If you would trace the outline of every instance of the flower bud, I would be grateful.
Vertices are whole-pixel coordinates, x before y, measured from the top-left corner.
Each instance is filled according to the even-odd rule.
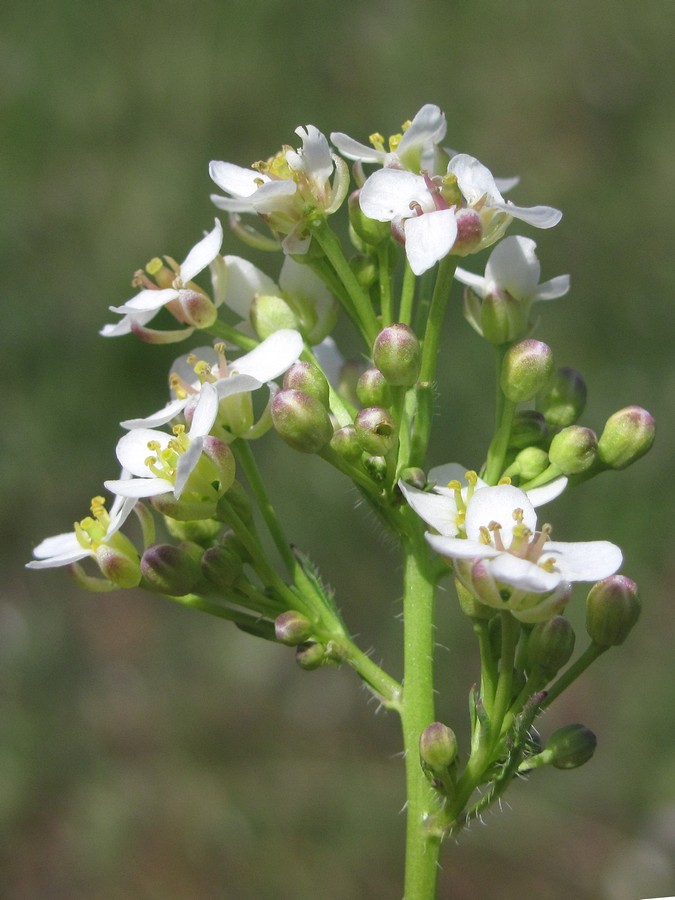
[[[180,320],[186,324],[201,329],[211,328],[217,318],[218,312],[213,302],[203,293],[191,290],[181,290],[178,299],[174,302],[179,305],[181,312]]]
[[[249,314],[251,323],[258,337],[263,340],[279,330],[286,329],[299,330],[300,323],[296,314],[286,301],[278,296],[268,295],[257,295],[252,301]]]
[[[590,468],[596,459],[598,451],[597,438],[594,431],[585,427],[573,425],[564,428],[553,437],[549,450],[549,461],[558,468],[562,474],[567,475],[579,474]]]
[[[382,373],[389,384],[393,386],[411,386],[416,382],[419,375],[421,360],[421,351],[420,342],[411,328],[403,324],[394,324],[382,330],[375,340],[372,356],[374,364]]]
[[[279,615],[275,621],[275,635],[277,641],[288,646],[297,646],[301,644],[306,643],[313,633],[313,628],[311,622],[301,613],[294,610],[290,610]]]
[[[360,377],[356,386],[356,392],[360,403],[365,407],[390,407],[392,403],[392,394],[389,384],[380,370],[374,367],[370,367]]]
[[[292,447],[300,452],[317,453],[332,439],[333,427],[325,406],[317,399],[302,391],[293,389],[284,389],[277,393],[272,402],[271,411],[274,427],[281,437]]]
[[[534,410],[527,409],[518,411],[514,418],[509,441],[510,446],[517,449],[523,449],[542,443],[547,433],[546,422],[542,414]]]
[[[531,339],[519,342],[508,349],[504,357],[501,372],[501,387],[506,398],[514,403],[524,402],[531,399],[543,386],[551,376],[553,365],[552,351],[545,343]]]
[[[377,482],[382,482],[386,478],[387,470],[387,463],[384,457],[376,455],[368,455],[363,460],[364,467],[372,479]]]
[[[210,546],[222,528],[222,523],[212,519],[208,519],[184,521],[175,520],[168,516],[164,516],[164,522],[169,533],[172,537],[179,541],[190,541],[201,545],[205,547]]]
[[[230,541],[225,543],[217,545],[206,550],[201,557],[201,570],[204,577],[212,586],[223,591],[230,591],[243,570],[243,560],[235,545]]]
[[[303,669],[307,671],[312,671],[322,666],[327,660],[325,647],[321,643],[308,642],[298,645],[296,653],[296,663]]]
[[[586,405],[587,393],[586,385],[580,373],[571,368],[561,367],[555,373],[548,383],[542,388],[537,397],[537,407],[543,414],[548,424],[555,427],[563,428],[573,424],[577,421]]]
[[[522,484],[535,478],[547,469],[549,464],[549,457],[545,450],[537,447],[529,446],[518,453],[506,474],[512,475],[517,474]]]
[[[386,410],[378,407],[368,407],[358,413],[354,421],[356,436],[363,449],[368,453],[379,456],[384,456],[395,446],[397,439],[397,431],[394,421]]]
[[[182,596],[192,592],[201,579],[201,571],[199,561],[200,548],[186,541],[179,545],[165,544],[155,544],[146,549],[141,559],[141,571],[149,589],[172,596]]]
[[[614,413],[607,421],[598,443],[599,458],[604,464],[614,469],[623,469],[644,455],[652,446],[655,436],[655,421],[649,412],[637,406],[629,406]]]
[[[407,467],[401,471],[400,478],[407,484],[409,484],[421,490],[423,490],[427,482],[427,477],[425,471],[418,467]]]
[[[636,583],[622,575],[613,575],[593,585],[587,597],[586,616],[586,627],[589,635],[595,644],[605,648],[622,644],[638,620],[641,610],[641,604]]]
[[[371,257],[362,255],[358,255],[349,260],[350,267],[356,278],[360,286],[367,291],[371,289],[375,284],[379,275],[379,270],[376,261]],[[358,236],[351,230],[350,235],[351,240],[357,247],[361,246]]]
[[[533,627],[528,639],[527,648],[527,658],[528,666],[531,670],[538,669],[550,680],[568,662],[572,655],[575,643],[575,634],[572,626],[568,620],[561,616],[555,616],[549,620],[540,622]]]
[[[349,196],[348,201],[349,218],[350,224],[356,234],[363,242],[372,246],[377,246],[389,238],[390,234],[390,226],[388,222],[381,222],[367,217],[361,209],[359,201],[360,195],[360,190],[356,190]]]
[[[283,388],[299,390],[317,399],[324,407],[329,408],[329,384],[322,370],[312,363],[304,361],[298,361],[291,366],[284,375]]]
[[[234,455],[229,445],[224,441],[212,435],[206,435],[203,440],[202,453],[202,458],[198,464],[196,471],[203,477],[207,478],[210,485],[221,495],[229,491],[234,482],[236,471],[236,465]]]
[[[520,314],[520,305],[507,292],[497,290],[487,294],[480,305],[480,320],[481,330],[485,339],[494,345],[500,345],[513,340],[521,336],[520,330],[516,330],[513,323],[514,317]],[[466,288],[467,292],[471,288]]]
[[[118,531],[108,542],[100,544],[95,552],[96,561],[103,576],[118,588],[132,588],[137,586],[141,579],[141,572],[138,554],[132,543]]]
[[[352,425],[346,425],[335,431],[330,442],[331,447],[344,459],[348,462],[353,463],[357,462],[361,457],[363,449],[356,435],[356,428]]]
[[[597,740],[595,734],[585,726],[578,724],[570,724],[557,730],[548,740],[544,752],[553,766],[560,769],[569,769],[578,767],[590,760],[596,750]]]
[[[457,738],[452,730],[441,722],[434,722],[427,726],[420,735],[419,748],[420,758],[424,766],[429,768],[433,774],[440,774],[449,768],[457,756],[458,748]]]

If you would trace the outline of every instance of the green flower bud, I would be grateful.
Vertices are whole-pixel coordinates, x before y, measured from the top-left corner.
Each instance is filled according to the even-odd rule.
[[[324,405],[317,399],[302,391],[293,389],[284,389],[277,393],[272,402],[271,411],[274,427],[281,437],[292,447],[300,452],[317,453],[330,441],[333,435],[333,427],[328,413]]]
[[[601,462],[613,469],[623,469],[644,455],[652,446],[655,436],[655,421],[649,412],[637,406],[629,406],[614,413],[607,421],[598,443],[598,452]]]
[[[544,449],[536,447],[528,446],[517,454],[514,461],[509,468],[506,474],[511,475],[518,475],[522,483],[532,480],[546,470],[549,464],[549,457]]]
[[[172,537],[179,541],[186,540],[205,546],[210,546],[213,541],[219,533],[222,527],[222,523],[213,519],[208,519],[185,521],[181,521],[173,519],[169,516],[164,516],[164,522],[169,533]]]
[[[325,647],[321,643],[308,642],[298,645],[296,653],[296,663],[303,669],[307,671],[312,671],[322,666],[327,660]]]
[[[572,425],[564,428],[553,437],[549,450],[549,460],[565,475],[570,475],[582,473],[591,467],[596,459],[598,451],[597,438],[594,431],[589,428]]]
[[[199,560],[202,548],[184,541],[181,545],[163,544],[156,544],[147,548],[141,559],[141,570],[148,589],[172,596],[183,596],[192,592],[201,579],[201,570]]]
[[[570,724],[557,730],[548,740],[544,752],[553,766],[560,769],[569,769],[578,767],[590,760],[596,750],[597,740],[595,734],[588,728],[580,724]]]
[[[543,414],[548,424],[554,427],[566,427],[573,424],[577,421],[586,405],[587,393],[586,385],[580,373],[571,368],[561,366],[538,394],[536,403],[537,407]]]
[[[425,472],[421,468],[415,467],[407,467],[400,474],[400,478],[406,483],[411,485],[421,490],[423,490],[427,482],[427,478]]]
[[[360,207],[359,200],[360,190],[356,190],[349,196],[348,201],[349,218],[350,224],[357,236],[365,243],[372,246],[377,246],[389,238],[391,233],[391,225],[387,222],[381,222],[367,217],[362,211]]]
[[[360,403],[365,407],[390,407],[392,403],[392,393],[389,385],[381,371],[373,366],[364,372],[360,377],[356,386],[356,392]]]
[[[243,571],[243,561],[237,546],[231,541],[206,549],[201,558],[201,570],[204,577],[213,587],[223,591],[230,591]]]
[[[374,364],[382,373],[389,384],[393,386],[410,386],[415,384],[419,375],[421,360],[421,349],[420,342],[411,328],[403,324],[394,324],[382,330],[375,340],[372,356]]]
[[[457,738],[452,730],[441,722],[434,722],[427,726],[420,736],[419,747],[420,758],[424,767],[428,767],[433,774],[441,774],[451,765],[457,756],[458,748]]]
[[[522,305],[507,293],[499,290],[492,293],[488,293],[481,303],[480,310],[481,328],[484,338],[494,345],[500,345],[518,338],[523,332],[520,322],[522,318]]]
[[[313,633],[313,627],[310,621],[301,613],[294,610],[290,610],[279,615],[275,621],[275,635],[277,641],[288,646],[297,646],[301,644],[306,643]],[[311,646],[322,646],[315,644]]]
[[[298,361],[291,366],[284,375],[283,388],[300,390],[319,400],[322,405],[328,409],[330,392],[328,382],[322,370],[312,363],[304,361]]]
[[[335,431],[330,443],[331,447],[344,459],[348,462],[353,463],[357,462],[362,457],[363,449],[356,435],[356,428],[352,425],[347,425]]]
[[[547,434],[546,422],[542,414],[534,410],[520,410],[516,413],[512,427],[509,442],[509,446],[516,449],[524,449],[543,442]]]
[[[281,329],[290,329],[299,330],[300,323],[296,314],[286,301],[280,297],[269,295],[257,295],[252,302],[249,315],[252,325],[258,337],[263,340]]]
[[[641,610],[641,603],[636,583],[622,575],[614,575],[594,584],[587,597],[586,614],[586,627],[589,635],[595,644],[605,648],[622,644],[638,620]]]
[[[501,388],[507,399],[514,403],[524,402],[534,397],[552,375],[553,363],[552,351],[545,343],[531,339],[519,342],[508,349],[504,357],[501,372]]]
[[[366,452],[379,456],[385,456],[397,443],[397,431],[394,421],[386,410],[378,407],[368,407],[358,413],[354,421],[355,432],[359,443]]]
[[[374,455],[368,455],[363,460],[363,464],[365,469],[373,480],[379,482],[384,481],[387,473],[387,463],[385,457]]]
[[[367,291],[376,283],[379,273],[378,267],[376,262],[372,257],[361,255],[357,255],[348,262],[360,286]],[[360,239],[356,235],[356,242]]]
[[[527,663],[530,670],[537,669],[550,680],[571,658],[575,643],[575,634],[572,626],[568,620],[561,616],[555,616],[549,620],[537,623],[532,629],[528,639],[527,648]]]

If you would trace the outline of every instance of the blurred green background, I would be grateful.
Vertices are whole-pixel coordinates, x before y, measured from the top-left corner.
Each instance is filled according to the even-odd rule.
[[[591,389],[585,423],[598,429],[613,410],[634,402],[654,412],[661,428],[654,451],[628,471],[605,476],[556,502],[551,515],[559,539],[609,538],[625,548],[625,572],[643,587],[644,618],[625,646],[607,655],[543,719],[542,732],[581,720],[599,734],[599,749],[589,766],[574,772],[541,771],[510,792],[509,806],[444,850],[441,898],[622,900],[675,893],[675,743],[671,528],[675,391],[674,336],[675,124],[672,2],[440,0],[335,3],[261,0],[179,2],[63,0],[41,5],[10,0],[0,16],[0,251],[3,255],[3,385],[0,636],[0,895],[6,899],[229,898],[236,900],[390,900],[401,895],[403,774],[396,717],[379,714],[349,671],[300,672],[289,650],[256,641],[233,628],[141,593],[84,594],[60,572],[25,572],[32,545],[82,517],[104,478],[114,476],[119,419],[147,413],[165,401],[165,373],[176,349],[140,346],[130,338],[107,342],[96,336],[112,305],[128,299],[131,272],[159,252],[181,257],[213,220],[207,164],[213,157],[247,165],[294,140],[293,128],[308,123],[365,139],[373,130],[392,133],[425,102],[438,103],[448,115],[448,145],[475,154],[500,176],[521,174],[514,202],[557,205],[565,216],[555,231],[536,233],[544,278],[571,272],[571,296],[546,307],[538,337],[552,343],[558,364],[580,368]],[[313,458],[301,458],[271,438],[260,444],[273,493],[293,540],[319,562],[359,640],[400,676],[399,574],[395,558],[345,484]],[[438,435],[431,462],[481,463],[492,415],[483,400],[488,355],[453,303],[441,379],[445,433]],[[478,672],[470,630],[452,603],[440,598],[439,715],[465,737],[466,695]],[[583,591],[571,606],[572,621],[583,621]],[[228,234],[224,253],[246,252]]]

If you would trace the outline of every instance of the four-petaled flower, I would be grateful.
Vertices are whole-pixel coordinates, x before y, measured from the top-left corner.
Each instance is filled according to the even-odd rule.
[[[336,211],[345,198],[349,183],[349,174],[345,162],[331,152],[326,137],[313,125],[299,126],[295,132],[302,140],[303,147],[295,150],[287,146],[273,157],[248,169],[224,161],[211,161],[209,168],[211,178],[228,196],[212,195],[211,199],[218,208],[234,214],[245,212],[260,215],[275,233],[283,235],[282,246],[286,253],[303,254],[308,251],[311,238],[307,231],[308,216],[315,210],[327,215]]]

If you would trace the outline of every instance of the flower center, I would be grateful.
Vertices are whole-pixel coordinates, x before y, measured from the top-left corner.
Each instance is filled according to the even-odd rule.
[[[91,499],[91,515],[74,524],[74,530],[78,542],[83,549],[90,551],[95,551],[105,538],[110,526],[110,518],[105,506],[105,498],[97,496]]]

